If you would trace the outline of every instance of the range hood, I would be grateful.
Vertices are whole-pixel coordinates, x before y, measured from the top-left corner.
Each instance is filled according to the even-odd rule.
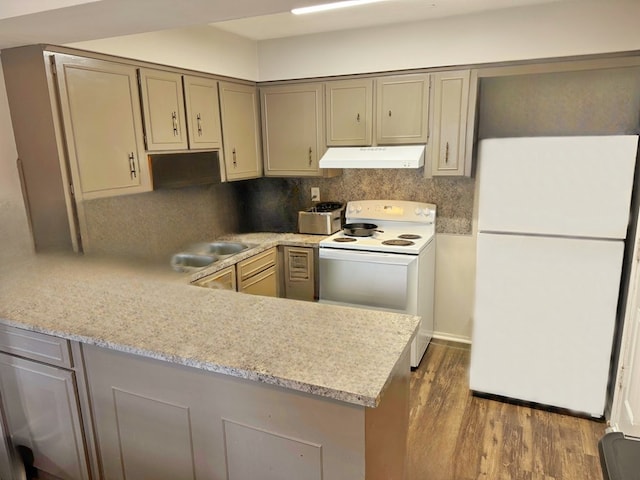
[[[351,147],[330,147],[319,161],[319,168],[359,168],[363,169],[370,168],[421,168],[424,164],[424,157],[425,145],[404,145],[400,146]]]

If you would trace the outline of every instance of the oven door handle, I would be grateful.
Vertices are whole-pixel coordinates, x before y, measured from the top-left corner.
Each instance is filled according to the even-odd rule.
[[[418,259],[418,255],[412,255],[353,250],[341,250],[337,249],[319,248],[319,258],[321,259],[373,263],[400,265],[409,265]]]

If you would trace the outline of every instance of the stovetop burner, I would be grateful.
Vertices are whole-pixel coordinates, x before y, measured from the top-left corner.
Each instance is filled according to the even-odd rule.
[[[409,240],[399,239],[392,239],[381,242],[383,245],[404,246],[410,246],[415,244],[415,243]]]
[[[423,237],[421,235],[413,234],[402,234],[397,237],[401,239],[414,240],[419,239]]]
[[[353,242],[357,241],[357,239],[353,237],[340,237],[336,238],[332,241],[339,242],[347,243],[349,242]]]

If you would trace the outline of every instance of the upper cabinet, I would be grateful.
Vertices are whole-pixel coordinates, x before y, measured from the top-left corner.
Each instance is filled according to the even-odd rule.
[[[434,86],[432,94],[433,106],[433,137],[430,143],[428,156],[431,164],[431,174],[435,176],[441,176],[445,175],[454,176],[470,175],[475,115],[475,109],[469,106],[475,104],[477,80],[471,81],[471,70],[466,70],[441,72],[433,74]]]
[[[376,140],[378,145],[395,144],[413,144],[426,143],[428,139],[429,83],[429,74],[418,74],[416,75],[408,75],[381,77],[376,80],[376,98],[377,102],[376,111],[377,126],[376,131]]]
[[[327,82],[325,86],[326,90],[325,106],[326,114],[326,145],[331,146],[370,146],[372,142],[373,120],[373,79],[354,79],[350,80]]]
[[[324,122],[323,83],[309,83],[262,87],[260,88],[265,176],[322,176],[323,172],[319,168],[319,159],[324,152]]]
[[[222,149],[222,140],[218,94],[218,81],[211,79],[185,75],[183,78],[187,120],[189,145],[191,149]]]
[[[226,174],[227,180],[237,180],[262,177],[262,164],[259,128],[259,110],[256,87],[243,84],[228,82],[219,82],[221,116]]]
[[[428,122],[429,118],[429,74],[423,74],[381,77],[374,80],[368,78],[326,82],[326,134],[328,146],[360,146],[427,143],[429,134]],[[375,116],[373,114],[375,97]]]
[[[180,74],[158,70],[141,68],[139,70],[146,144],[148,151],[184,150],[188,148],[182,79]]]
[[[55,57],[62,116],[72,175],[76,190],[85,199],[141,192],[151,190],[149,171],[144,150],[140,108],[135,67],[92,59],[61,55]]]

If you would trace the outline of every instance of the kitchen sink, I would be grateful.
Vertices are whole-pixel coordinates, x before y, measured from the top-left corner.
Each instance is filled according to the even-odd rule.
[[[230,241],[217,241],[194,244],[187,248],[186,251],[173,255],[171,259],[171,265],[174,270],[182,272],[193,271],[209,266],[215,262],[246,250],[252,247],[252,245],[240,242]]]
[[[171,265],[174,270],[182,272],[203,268],[210,265],[219,259],[217,256],[186,252],[182,252],[172,256],[171,261]]]
[[[220,257],[224,257],[238,253],[248,249],[250,245],[244,243],[238,242],[228,242],[221,241],[217,242],[208,243],[204,244],[205,250],[209,253]]]

